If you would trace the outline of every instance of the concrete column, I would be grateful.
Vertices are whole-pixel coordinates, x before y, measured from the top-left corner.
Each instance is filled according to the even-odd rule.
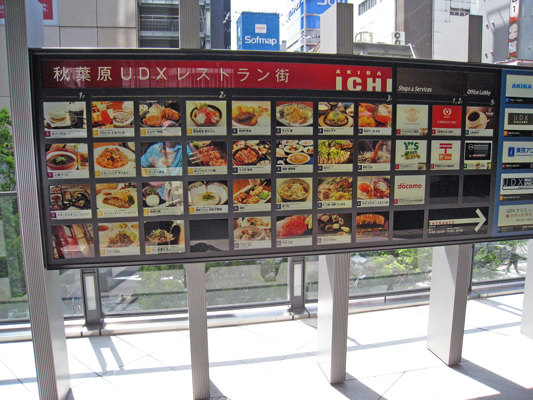
[[[318,363],[330,383],[338,383],[345,381],[346,367],[348,312],[349,282],[349,271],[350,253],[320,256],[319,267],[318,312]]]
[[[37,190],[37,179],[34,146],[30,84],[31,80],[29,68],[28,46],[42,43],[42,9],[37,0],[26,1],[8,0],[4,1],[9,83],[11,96],[12,128],[14,141],[18,205],[20,212],[20,226],[27,294],[29,308],[38,386],[40,399],[47,400],[66,399],[70,390],[70,378],[58,272],[46,270],[42,247],[43,241],[40,228],[39,201]],[[39,23],[41,28],[39,37]]]
[[[472,245],[467,244],[463,245],[433,247],[433,263],[430,296],[427,347],[432,352],[446,364],[451,366],[459,363],[461,359],[465,320],[467,298],[469,287],[469,280],[472,263]]]
[[[209,369],[208,346],[207,315],[206,292],[205,267],[204,263],[186,264],[187,291],[188,305],[189,327],[193,392],[193,397],[195,400],[206,399],[210,398],[210,386]]]
[[[180,48],[196,49],[200,49],[200,17],[199,0],[180,0],[179,13],[179,44]]]
[[[533,240],[529,240],[528,245],[527,270],[524,292],[522,315],[521,329],[521,333],[533,339]]]
[[[353,21],[354,15],[353,4],[345,3],[336,3],[323,13],[320,18],[320,53],[347,54],[353,54],[353,42],[354,38],[353,29]]]

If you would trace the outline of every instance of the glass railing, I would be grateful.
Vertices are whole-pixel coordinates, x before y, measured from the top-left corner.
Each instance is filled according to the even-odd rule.
[[[20,232],[16,194],[12,192],[0,192],[0,320],[24,320],[29,318],[29,315],[22,259],[22,247],[20,237]]]
[[[288,303],[289,282],[288,263],[286,258],[268,258],[270,259],[248,260],[229,262],[216,262],[206,263],[206,275],[207,305],[212,308],[221,307],[235,307],[247,305],[270,304],[279,304]]]
[[[108,315],[116,315],[125,313],[156,312],[185,312],[187,305],[187,281],[183,264],[169,265],[108,268],[100,269],[99,278],[103,312]],[[206,293],[208,308],[237,308],[241,306],[281,304],[288,302],[288,274],[286,258],[234,261],[206,262]]]
[[[350,270],[349,293],[350,297],[365,297],[429,289],[431,278],[432,248],[416,248],[414,249],[407,249],[361,252],[352,253],[350,257]],[[311,301],[316,300],[318,296],[318,257],[308,257],[306,263],[306,300]]]
[[[183,263],[170,265],[104,268],[99,270],[99,275],[102,309],[105,315],[137,314],[164,312],[185,312],[187,307],[187,282]],[[290,281],[287,258],[274,258],[254,260],[209,262],[206,267],[207,306],[212,309],[289,304],[290,286],[295,284]],[[431,280],[432,248],[427,248],[352,253],[350,260],[350,294],[351,298],[399,294],[429,289]],[[0,323],[28,320],[29,315],[22,258],[17,202],[15,193],[3,191],[0,195]],[[518,240],[475,244],[472,283],[477,284],[524,279],[527,267],[527,240]],[[80,270],[60,270],[59,275],[65,317],[83,317],[83,298],[80,282]],[[318,256],[306,257],[305,276],[306,301],[316,301],[318,294]]]
[[[513,240],[510,241],[479,243],[474,245],[474,262],[472,274],[472,284],[479,284],[496,281],[507,280],[520,279],[525,277],[527,266],[528,240]]]
[[[173,311],[185,311],[187,306],[186,276],[183,264],[175,264],[171,265],[104,268],[99,270],[100,289],[102,301],[103,314],[112,315],[148,312]]]
[[[25,321],[29,319],[29,312],[26,291],[20,234],[18,208],[16,194],[12,192],[0,192],[0,322],[10,322]],[[60,286],[64,313],[65,317],[78,317],[83,316],[83,306],[80,282],[80,270],[64,270],[59,273]]]

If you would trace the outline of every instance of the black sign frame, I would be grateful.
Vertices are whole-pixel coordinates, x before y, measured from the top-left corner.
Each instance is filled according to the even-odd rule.
[[[496,170],[500,117],[501,66],[447,62],[349,56],[296,54],[257,52],[135,50],[31,50],[35,142],[40,186],[39,190],[42,234],[44,238],[43,248],[49,269],[122,266],[128,265],[203,262],[212,260],[321,254],[472,243],[506,239],[522,239],[532,237],[529,233],[498,237],[493,236],[496,188]],[[260,177],[272,180],[272,197],[277,178],[310,178],[312,182],[312,209],[288,211],[276,210],[273,199],[270,211],[239,213],[233,211],[231,196],[228,201],[228,212],[217,215],[191,215],[186,212],[178,216],[145,217],[142,213],[142,183],[154,178],[142,177],[140,165],[137,161],[135,177],[99,179],[94,178],[94,161],[89,162],[89,178],[82,178],[81,182],[90,186],[91,198],[95,200],[95,184],[107,182],[132,182],[137,184],[138,217],[98,218],[95,202],[91,205],[92,217],[78,220],[51,220],[50,215],[50,197],[49,186],[57,184],[79,184],[79,178],[48,180],[45,159],[46,145],[79,142],[88,144],[88,160],[94,160],[92,144],[96,142],[118,142],[117,138],[96,139],[90,135],[82,139],[44,139],[42,122],[44,118],[43,103],[52,101],[82,101],[86,103],[87,121],[87,132],[91,132],[90,105],[92,101],[133,101],[135,136],[123,140],[135,143],[135,148],[139,150],[140,143],[152,140],[139,136],[139,100],[178,100],[183,108],[187,100],[221,100],[221,95],[228,105],[226,111],[231,110],[231,100],[267,101],[271,103],[271,130],[269,135],[254,136],[249,139],[270,141],[273,151],[280,136],[276,135],[275,101],[313,101],[314,115],[318,115],[318,102],[331,100],[358,103],[389,103],[394,111],[397,104],[428,105],[428,130],[431,126],[432,105],[446,105],[460,107],[462,111],[460,136],[419,136],[399,136],[393,131],[396,124],[396,111],[392,115],[391,135],[360,137],[354,122],[354,136],[318,134],[318,121],[313,118],[313,135],[293,135],[289,139],[312,140],[316,154],[318,140],[352,139],[354,143],[353,173],[318,172],[317,156],[313,162],[313,172],[290,174],[276,174],[276,158],[272,157],[271,172]],[[41,61],[50,60],[84,59],[187,60],[270,61],[316,64],[341,64],[386,67],[393,69],[393,91],[389,93],[268,89],[122,89],[42,89]],[[55,259],[52,241],[52,226],[71,224],[90,224],[95,228],[100,224],[119,222],[138,224],[140,243],[139,255],[102,256],[95,250],[99,248],[98,229],[93,229],[95,256]],[[427,145],[423,204],[409,205],[393,205],[394,183],[399,176],[421,176],[418,170],[394,171],[394,158],[397,141],[406,139],[425,141]],[[397,73],[398,69],[415,69],[454,72],[461,76],[463,93],[436,94],[421,90],[418,94],[398,92]],[[147,221],[167,221],[171,219],[182,220],[185,228],[186,246],[184,253],[150,255],[146,253],[144,225]],[[262,249],[235,250],[232,232],[234,218],[268,216],[271,222],[271,247]],[[190,252],[189,225],[195,221],[212,219],[226,219],[228,232],[228,251]],[[316,194],[319,177],[351,176],[353,180],[353,206],[324,211],[316,208]],[[455,212],[460,220],[464,209],[483,210],[482,231],[473,233],[444,233],[436,229],[428,230],[430,212],[444,208],[450,210],[450,220]],[[312,244],[281,248],[276,245],[276,220],[283,216],[312,214]],[[359,176],[390,176],[389,205],[380,207],[356,207],[356,183]],[[362,140],[381,140],[391,140],[389,171],[357,171],[357,144]],[[318,215],[325,214],[351,214],[351,240],[349,244],[317,245]],[[464,119],[468,105],[492,107],[494,112],[494,135],[489,138],[471,138],[465,135]],[[459,142],[460,164],[457,170],[431,170],[431,145],[438,140]],[[388,214],[387,236],[368,241],[355,238],[356,214]],[[492,168],[488,170],[464,170],[465,141],[492,141]],[[183,182],[184,210],[188,209],[187,186],[193,182],[203,180],[225,180],[230,194],[231,184],[235,179],[254,178],[256,174],[233,175],[229,164],[226,175],[210,175],[193,176],[186,173],[187,153],[183,151],[183,175],[163,179]],[[463,196],[465,176],[475,180],[475,176],[490,177],[490,191],[483,199],[464,201]],[[445,181],[447,177],[458,184],[457,200],[430,203],[432,181],[438,187],[440,177]],[[181,136],[174,138],[185,149],[189,140],[221,140],[227,144],[226,159],[230,160],[232,142],[244,137],[231,135],[231,118],[227,118],[226,136],[190,137],[186,134],[186,126],[181,125]],[[399,222],[407,218],[396,218],[396,213],[419,215],[423,214],[422,229],[413,229],[414,238],[404,234],[395,235],[394,221]],[[492,74],[495,78],[495,85],[488,96],[481,91],[468,93],[468,74]],[[446,222],[440,219],[433,226],[447,226]],[[156,136],[153,141],[163,140]]]

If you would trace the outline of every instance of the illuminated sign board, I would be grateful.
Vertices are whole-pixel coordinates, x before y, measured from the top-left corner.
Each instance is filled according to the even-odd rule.
[[[533,219],[529,211],[533,191],[529,172],[533,167],[533,129],[530,100],[511,82],[528,82],[532,74],[522,69],[520,73],[494,66],[473,66],[452,62],[445,68],[430,61],[262,53],[129,51],[40,51],[32,52],[36,132],[44,245],[48,268],[124,265],[264,257],[477,242],[533,235]]]

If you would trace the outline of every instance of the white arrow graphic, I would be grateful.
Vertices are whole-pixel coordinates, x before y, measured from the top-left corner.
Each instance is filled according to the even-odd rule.
[[[478,223],[474,230],[477,232],[486,221],[486,217],[482,213],[479,208],[476,210],[477,218],[450,219],[440,220],[433,220],[429,222],[429,226],[444,225],[467,224]]]

